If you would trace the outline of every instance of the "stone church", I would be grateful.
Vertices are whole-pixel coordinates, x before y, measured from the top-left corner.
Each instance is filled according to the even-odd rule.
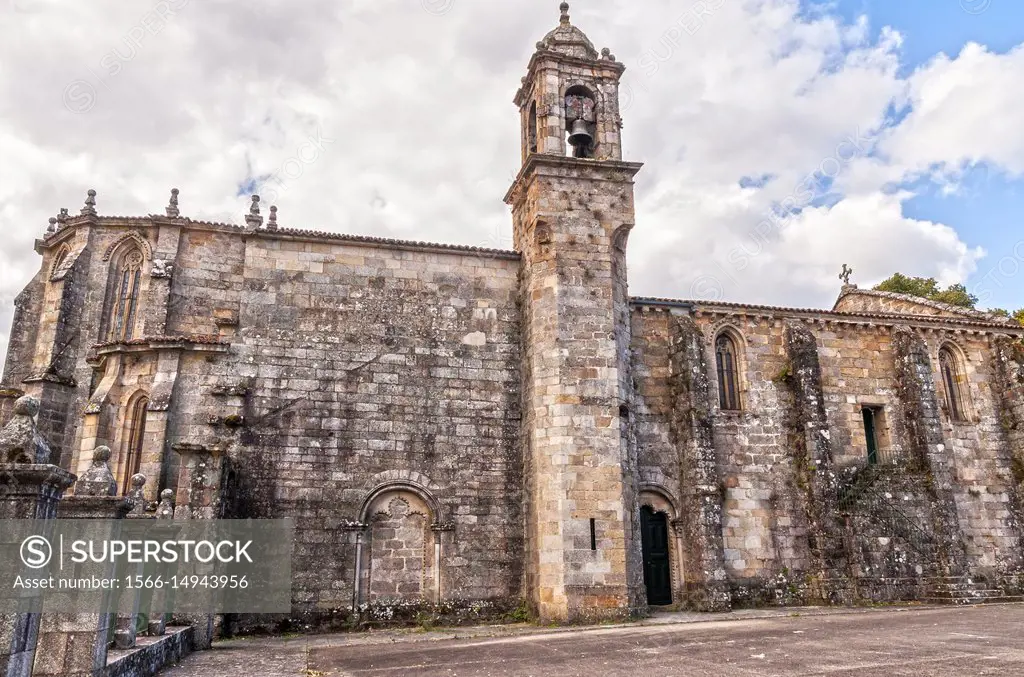
[[[36,244],[40,270],[19,296],[0,394],[0,425],[23,393],[41,399],[38,426],[55,450],[52,462],[80,475],[106,445],[122,492],[140,472],[150,501],[169,488],[179,504],[193,502],[196,483],[213,483],[207,517],[296,518],[292,609],[297,616],[399,603],[525,604],[545,622],[623,617],[660,604],[715,609],[749,605],[936,599],[967,601],[1020,593],[1022,559],[1021,484],[1024,472],[1024,328],[989,314],[845,284],[831,311],[629,296],[625,250],[635,223],[633,182],[642,165],[623,161],[618,89],[625,66],[573,26],[564,3],[560,23],[538,43],[515,99],[522,132],[522,168],[504,199],[513,211],[514,252],[280,228],[274,205],[265,219],[255,195],[244,226],[193,220],[181,214],[175,190],[163,215],[102,216],[93,190],[78,215],[62,210]]]

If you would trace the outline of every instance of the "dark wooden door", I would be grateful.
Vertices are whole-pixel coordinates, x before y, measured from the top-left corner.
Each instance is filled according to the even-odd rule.
[[[643,506],[641,514],[642,548],[643,552],[644,578],[647,591],[648,603],[652,605],[668,605],[672,603],[671,574],[669,555],[669,539],[667,517],[664,513],[657,513],[647,506]]]

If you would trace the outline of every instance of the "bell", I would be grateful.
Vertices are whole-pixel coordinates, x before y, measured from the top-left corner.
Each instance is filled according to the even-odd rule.
[[[587,147],[592,144],[593,138],[589,130],[589,127],[586,121],[582,119],[578,119],[574,121],[569,138],[569,143],[574,147]]]

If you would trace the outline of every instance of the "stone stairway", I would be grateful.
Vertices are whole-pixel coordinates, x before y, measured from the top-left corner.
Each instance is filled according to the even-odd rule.
[[[969,605],[999,603],[1020,602],[1024,601],[1024,595],[1010,595],[999,589],[982,587],[984,583],[974,581],[967,577],[940,577],[934,579],[929,588],[928,596],[921,600],[926,603],[935,604],[958,605]]]

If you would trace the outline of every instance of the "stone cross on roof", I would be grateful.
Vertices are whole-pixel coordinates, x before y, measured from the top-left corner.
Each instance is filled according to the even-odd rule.
[[[842,271],[839,276],[839,279],[843,281],[845,285],[849,285],[851,276],[854,272],[854,270],[844,263]]]

